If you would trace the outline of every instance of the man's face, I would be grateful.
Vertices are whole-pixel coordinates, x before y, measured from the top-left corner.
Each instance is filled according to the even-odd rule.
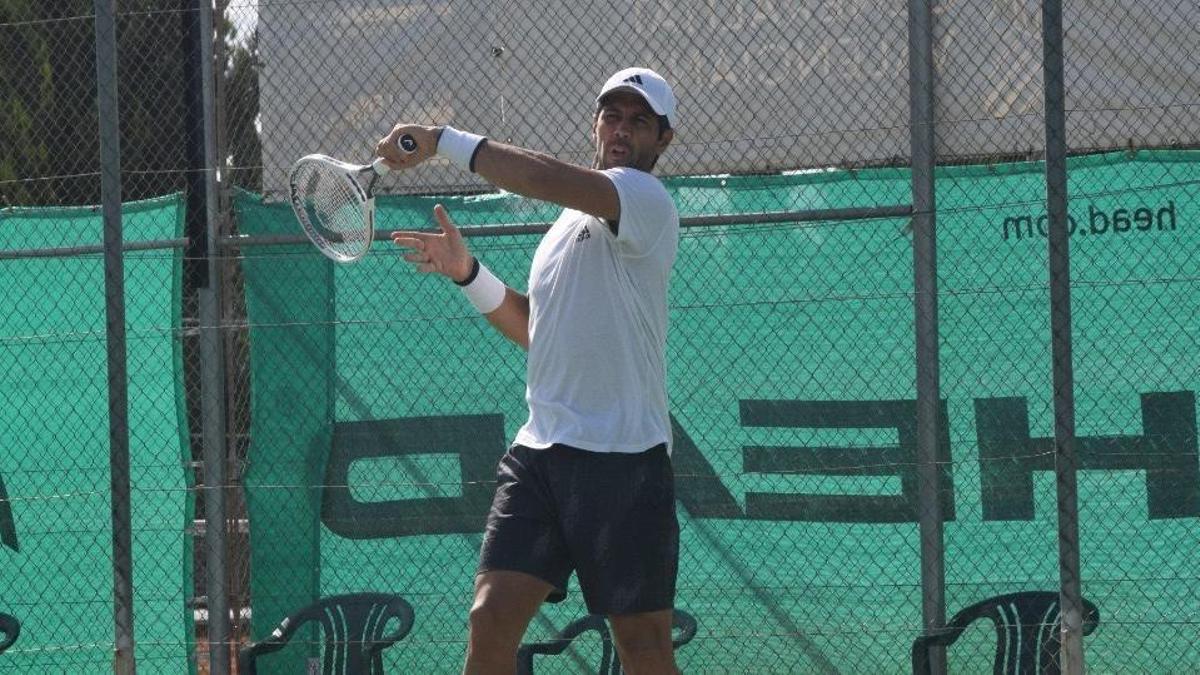
[[[674,133],[669,129],[660,135],[658,117],[645,101],[638,95],[628,92],[616,92],[605,97],[598,110],[593,131],[596,145],[595,167],[601,169],[628,167],[650,172],[658,157],[668,145]]]

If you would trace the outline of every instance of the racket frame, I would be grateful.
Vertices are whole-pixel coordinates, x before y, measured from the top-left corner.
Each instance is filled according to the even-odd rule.
[[[351,263],[362,259],[369,250],[374,238],[375,212],[374,185],[379,178],[388,174],[390,169],[381,156],[368,165],[355,165],[321,154],[309,154],[296,161],[289,174],[289,198],[294,212],[306,235],[322,254],[338,263]],[[335,168],[340,179],[344,180],[356,198],[364,216],[366,245],[352,255],[339,252],[310,220],[298,183],[298,174],[303,167],[313,163]],[[406,154],[415,151],[417,146],[412,136],[405,134],[397,143]],[[361,177],[370,173],[370,178],[365,187],[361,184]]]

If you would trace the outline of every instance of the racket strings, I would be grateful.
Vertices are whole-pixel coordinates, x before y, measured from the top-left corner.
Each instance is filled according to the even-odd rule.
[[[370,245],[370,229],[362,199],[349,183],[350,178],[337,169],[314,163],[306,167],[309,175],[300,177],[297,182],[303,189],[304,211],[309,220],[307,224],[316,236],[316,242],[339,256],[349,259],[360,256]]]

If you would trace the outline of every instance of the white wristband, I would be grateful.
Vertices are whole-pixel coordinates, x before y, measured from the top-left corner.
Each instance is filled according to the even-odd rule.
[[[480,313],[487,314],[497,310],[503,302],[506,294],[506,286],[485,266],[475,258],[471,275],[463,282],[455,282],[474,306]]]
[[[464,170],[474,172],[474,158],[478,150],[487,139],[482,136],[459,130],[449,126],[444,126],[439,137],[437,149],[437,154],[446,157],[455,165]]]

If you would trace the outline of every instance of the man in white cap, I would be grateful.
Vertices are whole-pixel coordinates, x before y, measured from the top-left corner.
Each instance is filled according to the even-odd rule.
[[[564,163],[552,157],[448,127],[397,125],[375,148],[396,169],[412,167],[436,154],[508,191],[565,207],[535,251],[526,295],[506,286],[470,253],[442,206],[433,209],[440,233],[394,232],[391,237],[420,272],[447,275],[500,333],[527,350],[527,397],[530,416],[499,463],[497,489],[487,521],[476,579],[464,673],[513,673],[520,640],[542,603],[562,601],[573,570],[590,613],[608,616],[623,669],[628,673],[676,673],[671,638],[679,537],[675,508],[664,361],[667,321],[667,287],[678,244],[679,217],[672,199],[651,170],[672,139],[677,105],[669,84],[651,69],[627,68],[613,75],[598,92],[592,127],[595,157],[591,168]],[[403,134],[412,135],[418,149],[405,154],[396,145]]]

